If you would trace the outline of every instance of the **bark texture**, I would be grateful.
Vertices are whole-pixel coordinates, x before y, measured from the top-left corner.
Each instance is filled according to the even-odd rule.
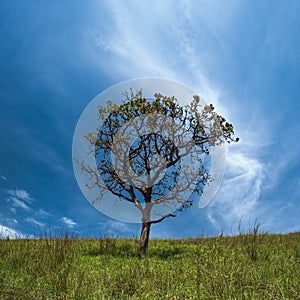
[[[140,252],[146,254],[148,248],[149,236],[150,232],[151,222],[143,222],[142,224],[142,228],[140,238]]]

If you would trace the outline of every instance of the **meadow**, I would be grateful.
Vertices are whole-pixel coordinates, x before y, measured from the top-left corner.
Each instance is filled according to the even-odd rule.
[[[285,235],[254,232],[235,236],[203,237],[178,240],[151,239],[147,255],[141,255],[138,250],[139,242],[137,238],[125,239],[110,237],[91,239],[84,239],[70,236],[67,232],[58,236],[44,235],[37,239],[0,240],[0,299],[140,299],[300,299],[300,232]]]

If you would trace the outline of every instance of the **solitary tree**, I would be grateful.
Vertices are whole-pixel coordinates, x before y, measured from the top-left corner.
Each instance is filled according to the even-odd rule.
[[[148,246],[149,235],[151,225],[160,222],[166,218],[175,216],[174,212],[182,211],[192,206],[195,197],[188,197],[192,193],[202,195],[205,186],[211,179],[204,159],[210,152],[210,147],[219,145],[225,142],[239,141],[232,137],[234,133],[232,125],[214,111],[213,105],[202,106],[199,96],[194,96],[190,104],[185,106],[180,105],[177,99],[157,93],[150,99],[145,98],[141,90],[135,93],[131,90],[125,93],[125,99],[121,105],[116,105],[112,101],[108,101],[106,106],[99,106],[99,127],[92,133],[88,133],[86,137],[90,143],[92,153],[95,157],[97,168],[92,167],[81,162],[82,171],[86,172],[92,180],[87,186],[87,188],[101,187],[100,194],[94,201],[100,201],[108,191],[123,201],[128,201],[140,211],[142,227],[140,238],[140,251],[146,253]]]

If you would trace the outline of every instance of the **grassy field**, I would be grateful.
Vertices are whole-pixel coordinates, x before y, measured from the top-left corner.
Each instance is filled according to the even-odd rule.
[[[300,233],[293,233],[286,235],[255,234],[243,234],[233,237],[202,238],[178,240],[150,240],[148,255],[142,257],[138,251],[138,239],[103,238],[99,239],[82,239],[69,237],[68,234],[57,238],[46,237],[38,239],[18,240],[0,240],[0,299],[191,299],[300,299]]]

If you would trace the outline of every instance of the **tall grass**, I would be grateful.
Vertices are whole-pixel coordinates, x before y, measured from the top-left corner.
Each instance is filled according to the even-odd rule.
[[[140,242],[136,239],[121,239],[110,237],[94,239],[83,239],[64,233],[54,236],[48,233],[41,234],[40,239],[10,240],[0,240],[0,299],[300,299],[300,233],[282,235],[253,232],[243,233],[233,237],[222,236],[211,238],[202,237],[194,239],[174,240],[155,239],[150,241],[148,256],[140,255],[138,248]]]

